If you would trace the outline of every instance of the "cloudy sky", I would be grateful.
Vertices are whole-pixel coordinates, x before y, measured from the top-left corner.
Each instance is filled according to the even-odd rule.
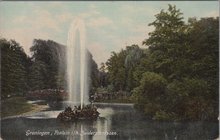
[[[169,4],[175,4],[179,10],[180,9],[183,14],[185,22],[190,17],[197,17],[197,19],[202,17],[219,16],[219,1],[195,1],[191,2],[183,1],[170,2],[160,1],[141,1],[137,2],[133,1],[127,2],[112,2],[108,1],[102,2],[90,2],[88,1],[84,2],[80,1],[76,2],[45,2],[34,1],[30,2],[0,2],[0,37],[8,39],[14,39],[22,45],[25,51],[29,54],[29,49],[34,38],[47,40],[50,39],[62,44],[66,46],[68,31],[72,21],[78,16],[84,20],[86,27],[86,45],[93,55],[94,58],[97,63],[105,62],[109,58],[112,51],[118,51],[128,45],[137,44],[142,48],[142,41],[148,37],[148,33],[154,29],[147,25],[155,19],[154,15],[160,12],[161,9],[167,9]]]

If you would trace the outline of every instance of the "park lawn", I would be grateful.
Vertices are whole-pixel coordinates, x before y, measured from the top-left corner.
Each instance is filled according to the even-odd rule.
[[[27,103],[27,100],[23,97],[11,97],[13,98],[6,99],[1,101],[1,118],[7,117],[10,116],[18,115],[29,111],[32,110],[33,106],[32,104]]]

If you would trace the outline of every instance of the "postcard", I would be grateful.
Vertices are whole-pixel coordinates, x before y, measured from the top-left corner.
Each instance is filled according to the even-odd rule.
[[[213,1],[12,1],[0,1],[0,37],[1,59],[1,132],[0,139],[5,140],[215,140],[219,139],[219,1]]]

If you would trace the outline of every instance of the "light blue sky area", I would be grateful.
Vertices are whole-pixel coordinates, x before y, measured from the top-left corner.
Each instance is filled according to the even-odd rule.
[[[105,62],[109,58],[112,51],[118,51],[128,45],[137,44],[141,47],[147,47],[142,45],[142,41],[148,37],[148,33],[154,29],[147,25],[155,20],[154,15],[158,14],[161,9],[167,9],[169,4],[175,5],[183,14],[185,22],[190,17],[195,17],[198,19],[202,17],[214,17],[219,16],[219,1],[148,1],[112,2],[108,1],[100,2],[88,2],[90,1],[82,2],[41,2],[33,1],[31,2],[0,2],[0,25],[1,37],[9,39],[14,39],[22,45],[28,54],[34,38],[46,39],[50,39],[65,45],[67,41],[67,34],[71,23],[77,16],[84,20],[86,27],[86,45],[93,55],[94,58],[97,63]]]

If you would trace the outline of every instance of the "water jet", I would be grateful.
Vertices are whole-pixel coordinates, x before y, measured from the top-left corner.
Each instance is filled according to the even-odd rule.
[[[92,105],[86,105],[89,103],[88,84],[89,86],[88,79],[89,75],[88,68],[88,55],[85,42],[86,41],[85,28],[84,20],[77,18],[72,22],[68,33],[67,48],[67,74],[68,92],[69,94],[68,101],[72,102],[71,107],[68,107],[56,117],[62,121],[72,121],[78,119],[92,119],[97,118],[99,114],[96,108]],[[80,100],[80,104],[78,107],[76,106],[79,102]]]
[[[72,23],[69,30],[68,34],[67,47],[67,76],[68,90],[69,96],[68,100],[75,104],[80,102],[80,106],[82,110],[84,104],[88,104],[88,97],[89,99],[88,92],[88,62],[86,45],[85,40],[86,42],[86,31],[85,24],[83,20],[79,18],[76,18]]]

